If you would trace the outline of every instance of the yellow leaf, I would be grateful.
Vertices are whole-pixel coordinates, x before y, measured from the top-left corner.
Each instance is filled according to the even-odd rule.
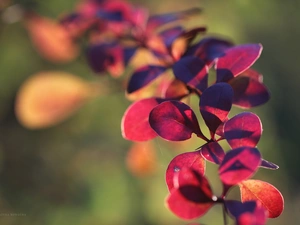
[[[41,72],[34,75],[24,82],[18,91],[15,106],[16,115],[20,123],[27,128],[34,129],[44,128],[55,125],[67,118],[83,105],[89,98],[93,96],[95,90],[90,84],[71,74],[55,71],[57,72]]]

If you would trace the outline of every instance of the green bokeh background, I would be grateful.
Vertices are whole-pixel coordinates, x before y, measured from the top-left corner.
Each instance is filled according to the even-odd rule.
[[[191,150],[203,143],[198,139],[190,149],[174,149],[161,140],[153,141],[157,149],[159,169],[155,175],[143,178],[136,178],[127,171],[124,160],[131,143],[122,139],[120,128],[121,116],[130,103],[124,97],[124,92],[117,91],[89,102],[73,116],[55,127],[41,130],[29,130],[21,126],[17,121],[14,114],[14,102],[17,91],[24,80],[34,73],[45,70],[61,70],[73,73],[87,80],[99,80],[105,82],[111,82],[109,77],[95,77],[86,64],[83,56],[74,62],[62,65],[52,64],[41,58],[34,49],[24,28],[22,22],[8,24],[1,20],[0,29],[0,224],[7,225],[99,225],[180,225],[189,223],[177,218],[164,207],[164,199],[167,194],[164,178],[164,172],[171,158],[179,152]],[[261,43],[264,47],[262,55],[254,67],[264,75],[264,82],[269,88],[272,94],[271,100],[265,105],[251,110],[260,116],[263,122],[264,132],[258,146],[265,158],[280,165],[279,171],[260,170],[254,177],[271,183],[281,190],[285,198],[285,211],[278,219],[269,220],[268,225],[300,224],[299,214],[300,206],[300,178],[298,141],[300,118],[298,101],[300,82],[298,65],[299,61],[300,15],[300,1],[294,0],[285,1],[277,0],[214,0],[189,0],[137,1],[132,2],[148,7],[152,13],[162,13],[191,8],[195,6],[204,8],[203,14],[189,22],[188,26],[199,25],[207,25],[209,33],[230,37],[236,44],[249,43]],[[76,4],[75,0],[55,0],[49,1],[20,0],[14,2],[26,7],[32,7],[40,14],[54,18],[64,12],[71,11]],[[221,208],[217,206],[198,221],[208,225],[222,225]],[[217,194],[220,184],[216,175],[216,166],[208,164],[209,178]],[[232,115],[242,111],[234,108]],[[237,191],[233,191],[232,196],[236,195]]]

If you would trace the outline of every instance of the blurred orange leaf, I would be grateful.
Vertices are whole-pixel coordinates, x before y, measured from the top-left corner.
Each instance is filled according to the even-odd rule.
[[[55,125],[62,121],[73,113],[85,103],[89,98],[95,94],[95,90],[92,85],[71,74],[55,71],[57,72],[41,72],[34,75],[24,82],[18,91],[15,106],[16,115],[20,123],[27,128],[35,129],[44,128]]]
[[[144,177],[152,174],[156,171],[157,167],[156,154],[154,147],[151,142],[135,142],[128,151],[126,159],[126,164],[129,171],[134,175],[140,177]]]
[[[42,57],[52,62],[59,63],[63,63],[68,62],[74,59],[78,54],[78,47],[65,28],[54,20],[36,15],[29,15],[26,20],[26,27],[28,31],[33,44]]]

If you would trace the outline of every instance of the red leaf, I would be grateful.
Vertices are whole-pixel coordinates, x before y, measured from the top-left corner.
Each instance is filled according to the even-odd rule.
[[[225,205],[227,209],[230,213],[236,220],[237,221],[237,225],[263,225],[266,223],[267,219],[267,213],[265,209],[261,204],[259,201],[247,201],[243,203],[233,200],[225,200]]]
[[[260,44],[244,44],[246,45],[241,45],[230,48],[229,49],[225,51],[225,55],[217,59],[216,63],[215,68],[217,72],[217,82],[226,82],[232,78],[240,74],[246,70],[251,66],[254,64],[254,63],[259,57],[262,51],[262,45]]]
[[[193,88],[195,88],[201,91],[203,91],[207,88],[208,82],[208,68],[202,60],[194,56],[186,56],[181,59],[173,65],[173,70],[175,77],[183,82],[187,85]]]
[[[127,110],[125,112],[122,119],[121,126],[122,134],[124,138],[133,141],[146,141],[152,139],[158,135],[152,129],[149,124],[149,115],[152,109],[159,104],[159,103],[164,100],[157,98],[147,98],[149,99],[144,99],[136,102],[129,106]]]
[[[233,92],[231,86],[226,83],[217,83],[210,87],[204,91],[201,97],[200,104],[200,111],[206,124],[211,132],[212,133],[214,134],[221,123],[225,121],[231,108],[232,102]]]
[[[225,155],[225,153],[222,147],[216,142],[209,142],[201,147],[201,153],[204,158],[209,161],[213,163],[219,164],[222,162]]]
[[[243,76],[248,77],[261,83],[263,83],[263,76],[257,71],[251,68],[248,69],[240,74],[239,76]]]
[[[224,138],[224,126],[228,119],[227,117],[224,121],[224,122],[221,123],[218,127],[215,133],[221,137]]]
[[[241,147],[228,152],[225,156],[219,168],[219,175],[222,182],[227,185],[234,185],[242,181],[247,179],[253,175],[257,170],[261,162],[261,157],[260,153],[256,148],[246,147]]]
[[[259,118],[256,114],[249,112],[244,112],[235,116],[227,121],[224,126],[224,131],[225,137],[229,144],[232,148],[236,148],[244,146],[255,147],[257,144],[261,136],[262,132],[262,126],[261,122]]]
[[[260,201],[263,206],[268,212],[268,217],[271,218],[275,218],[279,216],[282,212],[284,208],[284,200],[282,195],[278,189],[277,189],[272,185],[266,182],[258,180],[248,180],[241,182],[239,185],[241,193],[241,196],[242,202],[253,200],[257,200]]]
[[[234,92],[233,103],[234,104],[242,108],[250,108],[261,105],[265,103],[270,99],[270,95],[269,91],[265,85],[259,80],[261,78],[255,79],[251,77],[246,76],[242,74],[237,77],[229,81],[229,83],[232,87]],[[254,76],[253,74],[250,76]]]
[[[174,186],[166,200],[167,206],[171,211],[179,217],[183,219],[193,219],[201,216],[207,212],[214,203],[212,199],[213,197],[212,191],[208,182],[205,177],[192,170],[186,168],[182,168],[177,174],[174,180]]]
[[[201,157],[200,151],[196,151],[192,152],[189,152],[178,155],[174,158],[173,158],[168,167],[166,171],[166,181],[169,191],[173,190],[174,184],[174,178],[175,174],[179,172],[184,167],[192,169],[196,171],[201,175],[204,175],[205,171],[205,161],[202,156]]]
[[[156,131],[158,135],[167,140],[174,141],[182,141],[191,138],[192,133],[194,133],[199,137],[205,139],[200,129],[196,116],[192,110],[189,106],[181,102],[177,101],[165,101],[153,109],[150,114],[149,119],[150,126]]]

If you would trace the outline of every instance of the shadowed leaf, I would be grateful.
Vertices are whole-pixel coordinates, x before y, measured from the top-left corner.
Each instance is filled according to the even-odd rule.
[[[126,22],[130,19],[132,14],[131,14],[133,10],[131,5],[128,3],[124,1],[102,1],[102,3],[101,7],[98,7],[96,12],[96,16],[103,20],[108,20],[105,22],[121,22],[125,23]]]
[[[243,76],[248,77],[251,79],[258,81],[258,82],[263,83],[263,78],[262,74],[261,74],[257,71],[251,68],[250,68],[246,70],[239,75],[239,76]]]
[[[155,130],[158,135],[167,140],[174,141],[182,141],[191,138],[192,133],[195,133],[199,138],[204,138],[199,126],[196,116],[192,110],[189,106],[181,102],[177,101],[165,101],[159,105],[154,108],[151,112],[149,118],[150,126]]]
[[[258,180],[248,180],[241,182],[239,185],[241,193],[241,196],[242,202],[254,200],[260,201],[263,206],[268,212],[268,217],[271,218],[275,218],[279,216],[282,212],[284,207],[284,200],[282,195],[278,189],[277,189],[272,185],[266,182]]]
[[[129,93],[131,93],[145,86],[155,79],[159,76],[163,74],[166,70],[168,68],[160,66],[149,65],[141,68],[140,68],[134,72],[131,77],[128,84],[127,91]]]
[[[173,42],[177,38],[182,34],[183,30],[184,29],[180,26],[177,26],[163,31],[159,33],[159,35],[162,39],[164,43],[167,48],[170,48]]]
[[[266,86],[260,81],[259,80],[260,78],[256,79],[246,76],[242,74],[229,81],[229,83],[232,87],[234,91],[233,104],[234,104],[242,108],[246,108],[246,109],[261,105],[267,102],[270,98],[270,94]]]
[[[220,124],[226,120],[229,112],[231,108],[232,102],[233,92],[231,86],[225,83],[217,83],[210,87],[204,91],[201,97],[200,104],[200,111],[206,124],[213,135],[215,133]]]
[[[183,219],[193,219],[201,216],[207,212],[212,206],[214,202],[212,201],[213,196],[212,191],[208,182],[205,177],[192,170],[186,168],[182,168],[176,175],[174,179],[174,186],[166,200],[167,206],[174,214]]]
[[[111,76],[118,77],[124,72],[124,68],[134,54],[137,48],[124,48],[120,45],[114,42],[110,43],[99,43],[90,45],[87,50],[87,59],[90,66],[95,73],[99,73],[110,72]]]
[[[200,8],[193,8],[186,10],[177,12],[167,13],[168,14],[155,15],[151,16],[148,21],[148,30],[153,30],[157,28],[162,25],[164,25],[171,22],[187,18],[189,16],[196,15],[194,14],[198,14],[202,11],[201,10]]]
[[[195,151],[193,152],[189,152],[178,155],[174,158],[172,160],[168,166],[168,167],[166,171],[166,181],[169,191],[173,190],[174,184],[174,178],[175,174],[179,172],[183,167],[189,168],[196,171],[201,175],[204,175],[205,171],[205,161],[203,157],[201,156],[200,151]]]
[[[152,139],[157,136],[157,135],[154,130],[150,127],[149,120],[149,114],[153,108],[163,101],[162,99],[156,98],[149,98],[147,99],[143,99],[139,101],[135,102],[128,107],[124,114],[122,118],[121,126],[122,134],[123,138],[133,141],[146,141]]]
[[[255,63],[255,62],[259,57],[262,51],[262,45],[260,44],[243,44],[245,45],[240,45],[232,47],[225,51],[224,55],[221,57],[217,59],[215,67],[217,74],[217,82],[226,82],[240,74],[246,70]]]
[[[225,155],[225,153],[223,149],[218,143],[214,141],[215,142],[210,142],[206,144],[201,147],[201,155],[207,160],[213,163],[219,164],[222,162]]]
[[[189,92],[185,84],[181,81],[177,79],[175,79],[171,82],[170,82],[166,89],[164,90],[163,95],[165,98],[174,99],[180,98],[189,94]]]
[[[208,68],[202,60],[194,56],[187,56],[182,58],[173,65],[173,70],[175,77],[183,82],[187,85],[193,88],[195,88],[201,91],[203,91],[207,88],[208,82]]]
[[[237,184],[242,181],[247,179],[252,176],[256,172],[259,167],[261,163],[261,157],[260,153],[256,148],[246,147],[239,147],[241,148],[234,149],[228,152],[225,156],[219,168],[219,175],[222,182],[227,185],[233,185]]]
[[[225,137],[229,144],[232,148],[236,148],[244,146],[255,147],[259,141],[260,138],[262,133],[262,125],[260,120],[258,116],[253,113],[249,112],[244,112],[235,116],[227,121],[224,126],[224,131]]]
[[[261,204],[259,201],[247,201],[243,203],[238,201],[232,200],[225,200],[225,205],[230,214],[236,219],[237,225],[263,225],[266,223],[267,219],[267,214],[266,210]]]
[[[218,127],[215,133],[221,137],[224,138],[224,126],[228,119],[228,118],[224,120],[225,121],[221,123]]]
[[[171,53],[176,62],[177,61],[178,61],[187,50],[187,49],[190,44],[196,37],[199,33],[203,33],[207,30],[206,29],[205,27],[196,27],[196,28],[183,32],[179,35],[177,39],[173,40],[171,48]],[[187,53],[186,56],[190,56],[193,54],[188,55]]]
[[[222,56],[224,53],[226,49],[230,48],[233,44],[230,42],[226,40],[220,39],[213,37],[209,37],[205,38],[202,38],[200,42],[194,45],[188,49],[185,55],[193,55],[198,57],[205,62],[206,65],[211,66],[213,61],[217,58]]]

